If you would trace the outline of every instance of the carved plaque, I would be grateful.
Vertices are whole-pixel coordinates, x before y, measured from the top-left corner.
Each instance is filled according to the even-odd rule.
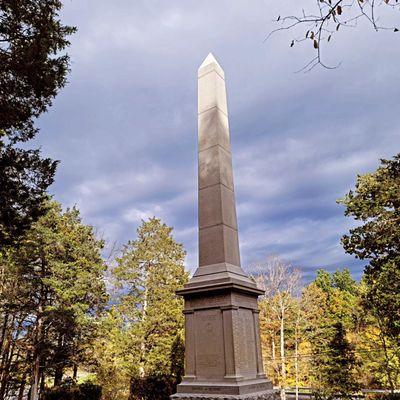
[[[238,305],[236,306],[244,307],[252,309],[257,309],[258,307],[257,298],[252,296],[248,296],[243,294],[237,293],[232,294],[233,300],[233,304]]]
[[[251,310],[241,308],[238,311],[237,334],[237,355],[240,373],[245,377],[255,377],[257,373],[256,356],[256,347],[253,315]]]
[[[222,320],[222,312],[217,308],[216,310],[206,310],[196,311],[194,315],[195,319],[196,351],[196,375],[198,379],[221,379],[224,375],[225,371],[223,333]]]
[[[196,309],[199,308],[209,308],[218,307],[229,304],[230,298],[230,296],[226,294],[223,294],[219,295],[214,295],[202,297],[198,297],[186,300],[186,307],[188,308],[192,308]]]

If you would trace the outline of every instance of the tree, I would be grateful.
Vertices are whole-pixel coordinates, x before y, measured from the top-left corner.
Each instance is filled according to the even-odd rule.
[[[105,364],[101,358],[99,362],[100,375],[104,376],[103,371],[107,372],[106,365],[116,365],[116,373],[123,371],[124,381],[129,373],[131,381],[131,398],[157,398],[156,393],[161,393],[165,398],[179,381],[182,370],[183,356],[181,339],[183,328],[183,300],[174,293],[187,281],[188,275],[184,269],[185,252],[182,245],[176,242],[172,236],[172,229],[155,217],[143,222],[137,231],[137,239],[124,246],[121,256],[116,259],[117,264],[113,272],[122,293],[119,303],[114,307],[112,312],[119,326],[105,342],[109,358]],[[125,396],[121,387],[121,399]],[[112,350],[117,355],[113,359]],[[105,392],[110,393],[106,387]],[[109,399],[113,398],[111,392]]]
[[[357,177],[355,190],[348,193],[340,202],[346,206],[345,215],[350,216],[362,223],[349,231],[349,235],[344,235],[341,241],[346,252],[369,262],[365,269],[365,278],[366,290],[364,294],[364,303],[365,309],[372,313],[377,320],[382,335],[381,342],[389,361],[389,353],[387,348],[389,343],[397,348],[396,357],[400,360],[400,218],[400,153],[391,160],[381,160],[381,166],[373,173],[369,173]],[[394,391],[394,382],[389,378],[390,387]]]
[[[2,375],[0,390],[2,394],[19,392],[18,398],[22,398],[28,383],[30,387],[29,400],[38,400],[40,389],[44,387],[46,377],[53,376],[57,384],[61,382],[65,368],[84,362],[83,357],[84,350],[90,340],[96,318],[107,300],[103,278],[105,265],[101,257],[102,241],[96,239],[92,227],[83,225],[78,210],[74,208],[63,212],[59,204],[49,200],[46,205],[47,213],[34,223],[21,239],[19,248],[9,248],[6,253],[2,253],[2,286],[6,297],[1,305],[2,339],[0,344]]]
[[[310,12],[303,8],[297,15],[278,16],[276,20],[282,26],[272,31],[268,36],[267,39],[273,34],[279,31],[286,30],[292,30],[301,27],[300,33],[295,36],[290,45],[292,47],[297,43],[308,42],[315,50],[316,55],[302,70],[309,71],[317,65],[321,65],[326,68],[337,68],[326,65],[323,60],[322,53],[322,46],[323,42],[330,42],[337,33],[344,28],[352,27],[356,27],[359,20],[365,20],[369,22],[376,31],[389,29],[395,32],[399,31],[398,27],[385,26],[380,24],[381,17],[378,13],[380,10],[382,14],[388,11],[395,11],[400,9],[400,3],[396,0],[383,0],[379,2],[372,0],[314,0],[314,6]]]
[[[362,329],[358,330],[355,342],[357,352],[360,356],[361,362],[359,376],[364,387],[373,388],[389,388],[393,391],[400,386],[400,358],[399,345],[397,341],[393,341],[391,337],[386,334],[378,317],[375,309],[365,301],[366,295],[368,288],[364,278],[363,278],[360,285],[360,302],[363,308],[363,316],[361,320]]]
[[[103,400],[120,400],[129,398],[129,392],[131,377],[137,374],[137,342],[135,339],[134,331],[122,312],[118,304],[114,304],[105,314],[100,322],[98,329],[92,356],[95,363],[96,380],[102,385]]]
[[[304,291],[302,300],[306,308],[306,313],[308,320],[308,339],[311,345],[310,371],[312,376],[312,385],[316,396],[325,398],[350,397],[359,387],[355,373],[358,362],[356,357],[354,345],[349,342],[348,331],[354,331],[357,324],[358,317],[357,284],[351,277],[348,270],[340,271],[330,274],[323,270],[318,270],[316,279]]]
[[[286,348],[285,332],[288,316],[294,305],[294,300],[293,296],[298,293],[299,289],[301,275],[299,270],[284,262],[276,256],[269,258],[266,264],[258,267],[258,272],[257,281],[259,285],[265,292],[265,299],[262,308],[266,311],[261,313],[261,319],[270,318],[271,320],[270,329],[273,361],[276,365],[275,344],[274,331],[277,327],[274,327],[274,320],[278,322],[280,357],[279,368],[281,391],[281,397],[285,400],[285,389],[287,385],[287,367],[285,354]]]
[[[316,396],[329,399],[342,398],[352,398],[353,394],[358,391],[360,387],[354,376],[354,372],[357,362],[354,348],[349,342],[346,336],[346,332],[341,322],[336,322],[330,329],[330,338],[327,345],[320,348],[318,348],[318,352],[313,359],[314,366],[318,378],[316,387],[313,389],[317,391]]]
[[[28,150],[16,147],[17,142],[25,142],[33,138],[38,130],[34,125],[35,119],[47,110],[59,90],[65,85],[69,62],[68,54],[61,54],[69,44],[67,37],[74,32],[75,28],[62,25],[58,16],[62,3],[58,0],[2,0],[0,4],[0,178],[0,246],[14,241],[41,215],[45,213],[41,206],[46,195],[45,191],[53,181],[56,163],[47,158],[42,159],[38,150]]]

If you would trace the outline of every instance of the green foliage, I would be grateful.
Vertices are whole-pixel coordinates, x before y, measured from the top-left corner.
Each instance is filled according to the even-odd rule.
[[[170,361],[171,361],[170,375],[174,385],[175,386],[180,383],[182,378],[184,374],[184,360],[185,348],[184,341],[181,335],[177,335],[175,338],[171,348],[171,357]]]
[[[47,389],[43,395],[41,400],[100,400],[102,395],[101,387],[90,383],[84,383],[77,385],[64,385],[52,388],[53,389]]]
[[[0,247],[14,243],[30,225],[34,221],[46,212],[41,206],[46,195],[45,191],[53,181],[57,163],[47,158],[42,159],[38,150],[29,150],[15,146],[18,141],[25,142],[35,136],[37,129],[34,125],[35,118],[47,110],[59,90],[65,85],[70,58],[65,53],[60,55],[69,44],[67,37],[74,32],[75,28],[62,25],[58,16],[62,3],[57,0],[1,0],[0,5],[0,80],[1,84],[0,97]]]
[[[12,361],[2,373],[16,385],[22,387],[30,380],[37,386],[32,390],[37,393],[40,376],[53,376],[57,385],[61,382],[65,369],[85,363],[93,340],[97,317],[107,300],[103,276],[105,265],[101,257],[103,242],[96,239],[93,228],[82,224],[79,211],[75,208],[62,212],[61,206],[53,201],[48,201],[46,205],[47,212],[30,228],[22,238],[18,248],[11,248],[1,254],[2,283],[3,293],[0,311],[3,328],[0,344],[1,357]],[[5,380],[0,383],[0,394],[4,394],[5,388],[12,389]],[[27,366],[19,370],[13,377],[13,370],[19,365]]]
[[[367,269],[367,273],[379,272],[383,265],[391,261],[399,261],[400,231],[399,225],[400,211],[400,153],[391,160],[381,160],[381,165],[376,172],[358,176],[355,191],[351,191],[339,202],[347,206],[344,214],[364,223],[350,230],[350,235],[343,236],[342,243],[347,253],[354,254],[357,258],[370,260],[370,264]]]
[[[185,253],[181,244],[176,243],[172,236],[172,229],[156,218],[151,218],[138,228],[136,240],[130,242],[123,248],[121,256],[117,258],[117,264],[113,272],[116,282],[122,293],[119,303],[112,307],[105,318],[98,353],[98,377],[104,388],[104,399],[118,399],[127,398],[126,387],[119,382],[131,382],[131,397],[137,390],[142,392],[151,386],[153,391],[164,390],[169,391],[179,380],[182,373],[183,355],[182,333],[183,329],[183,300],[175,294],[175,290],[182,287],[189,277],[184,269],[184,261]],[[157,389],[159,384],[166,387]]]
[[[353,394],[359,390],[360,386],[356,380],[354,373],[357,362],[353,346],[351,345],[346,337],[346,332],[342,323],[338,322],[323,332],[328,335],[320,339],[314,349],[314,356],[312,360],[313,367],[317,378],[314,388],[319,397],[331,399],[338,398],[351,398]]]
[[[49,159],[41,159],[40,155],[38,150],[31,150],[19,149],[4,143],[0,129],[0,248],[5,245],[9,245],[16,242],[26,229],[46,211],[43,205],[46,195],[45,190],[52,184],[57,164]]]
[[[69,45],[67,37],[74,32],[75,28],[67,26],[61,24],[58,14],[62,7],[61,0],[2,0],[0,4],[0,40],[2,44],[0,51],[0,72],[2,87],[0,94],[0,128],[13,141],[25,141],[34,137],[37,130],[34,126],[34,119],[47,110],[59,89],[65,85],[69,62],[69,58],[67,54],[56,55]]]
[[[359,296],[357,284],[351,277],[350,272],[347,268],[342,271],[338,270],[331,274],[324,270],[318,270],[314,284],[326,294],[326,299],[321,305],[325,315],[327,318],[326,325],[331,325],[332,323],[339,322],[343,324],[346,329],[353,329],[359,318],[361,311],[359,301]]]
[[[340,202],[346,206],[345,215],[350,216],[362,223],[349,231],[349,235],[343,236],[342,241],[345,251],[360,259],[370,261],[365,270],[363,302],[365,310],[372,314],[378,324],[380,333],[380,341],[384,349],[386,361],[386,371],[390,387],[394,390],[397,373],[391,365],[397,365],[400,359],[400,258],[400,153],[391,160],[381,160],[381,164],[375,172],[358,176],[355,190],[348,193]],[[394,348],[394,355],[390,354]]]
[[[171,375],[159,374],[151,374],[153,375],[142,377],[134,377],[131,382],[131,388],[130,393],[129,400],[135,400],[139,399],[144,400],[169,400],[169,396],[174,392],[176,388],[175,383]]]
[[[260,317],[261,339],[267,374],[279,387],[312,387],[314,397],[321,398],[349,397],[361,387],[388,388],[386,376],[387,366],[384,352],[379,344],[380,331],[377,322],[363,306],[362,299],[366,284],[357,282],[352,278],[349,269],[339,270],[332,273],[319,269],[314,281],[307,285],[298,297],[295,292],[286,294],[284,336],[280,332],[282,325],[282,314],[276,313],[275,296],[266,296],[260,300]],[[278,272],[280,266],[276,263],[266,282],[272,282],[274,276],[284,276]],[[282,380],[282,366],[285,362],[285,381]],[[285,351],[282,351],[282,337],[284,337],[283,345]]]

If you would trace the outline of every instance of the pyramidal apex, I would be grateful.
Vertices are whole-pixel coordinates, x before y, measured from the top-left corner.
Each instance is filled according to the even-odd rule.
[[[210,64],[211,64],[215,63],[218,67],[222,69],[222,68],[212,53],[210,52],[207,56],[202,63],[199,68],[200,69]]]

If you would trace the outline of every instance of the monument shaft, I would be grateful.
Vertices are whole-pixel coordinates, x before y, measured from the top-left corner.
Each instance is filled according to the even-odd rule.
[[[213,56],[209,54],[200,67],[198,73],[198,86],[199,206],[199,266],[193,277],[185,287],[177,292],[185,298],[185,375],[173,399],[189,400],[216,399],[227,399],[260,400],[277,398],[277,392],[272,389],[272,385],[264,374],[260,340],[257,298],[263,293],[241,268],[240,263],[237,222],[232,167],[232,162],[224,72]]]
[[[198,73],[198,121],[199,171],[199,267],[206,266],[225,262],[239,266],[240,262],[238,241],[237,222],[232,169],[232,163],[224,72],[214,60],[209,56],[201,66]]]

